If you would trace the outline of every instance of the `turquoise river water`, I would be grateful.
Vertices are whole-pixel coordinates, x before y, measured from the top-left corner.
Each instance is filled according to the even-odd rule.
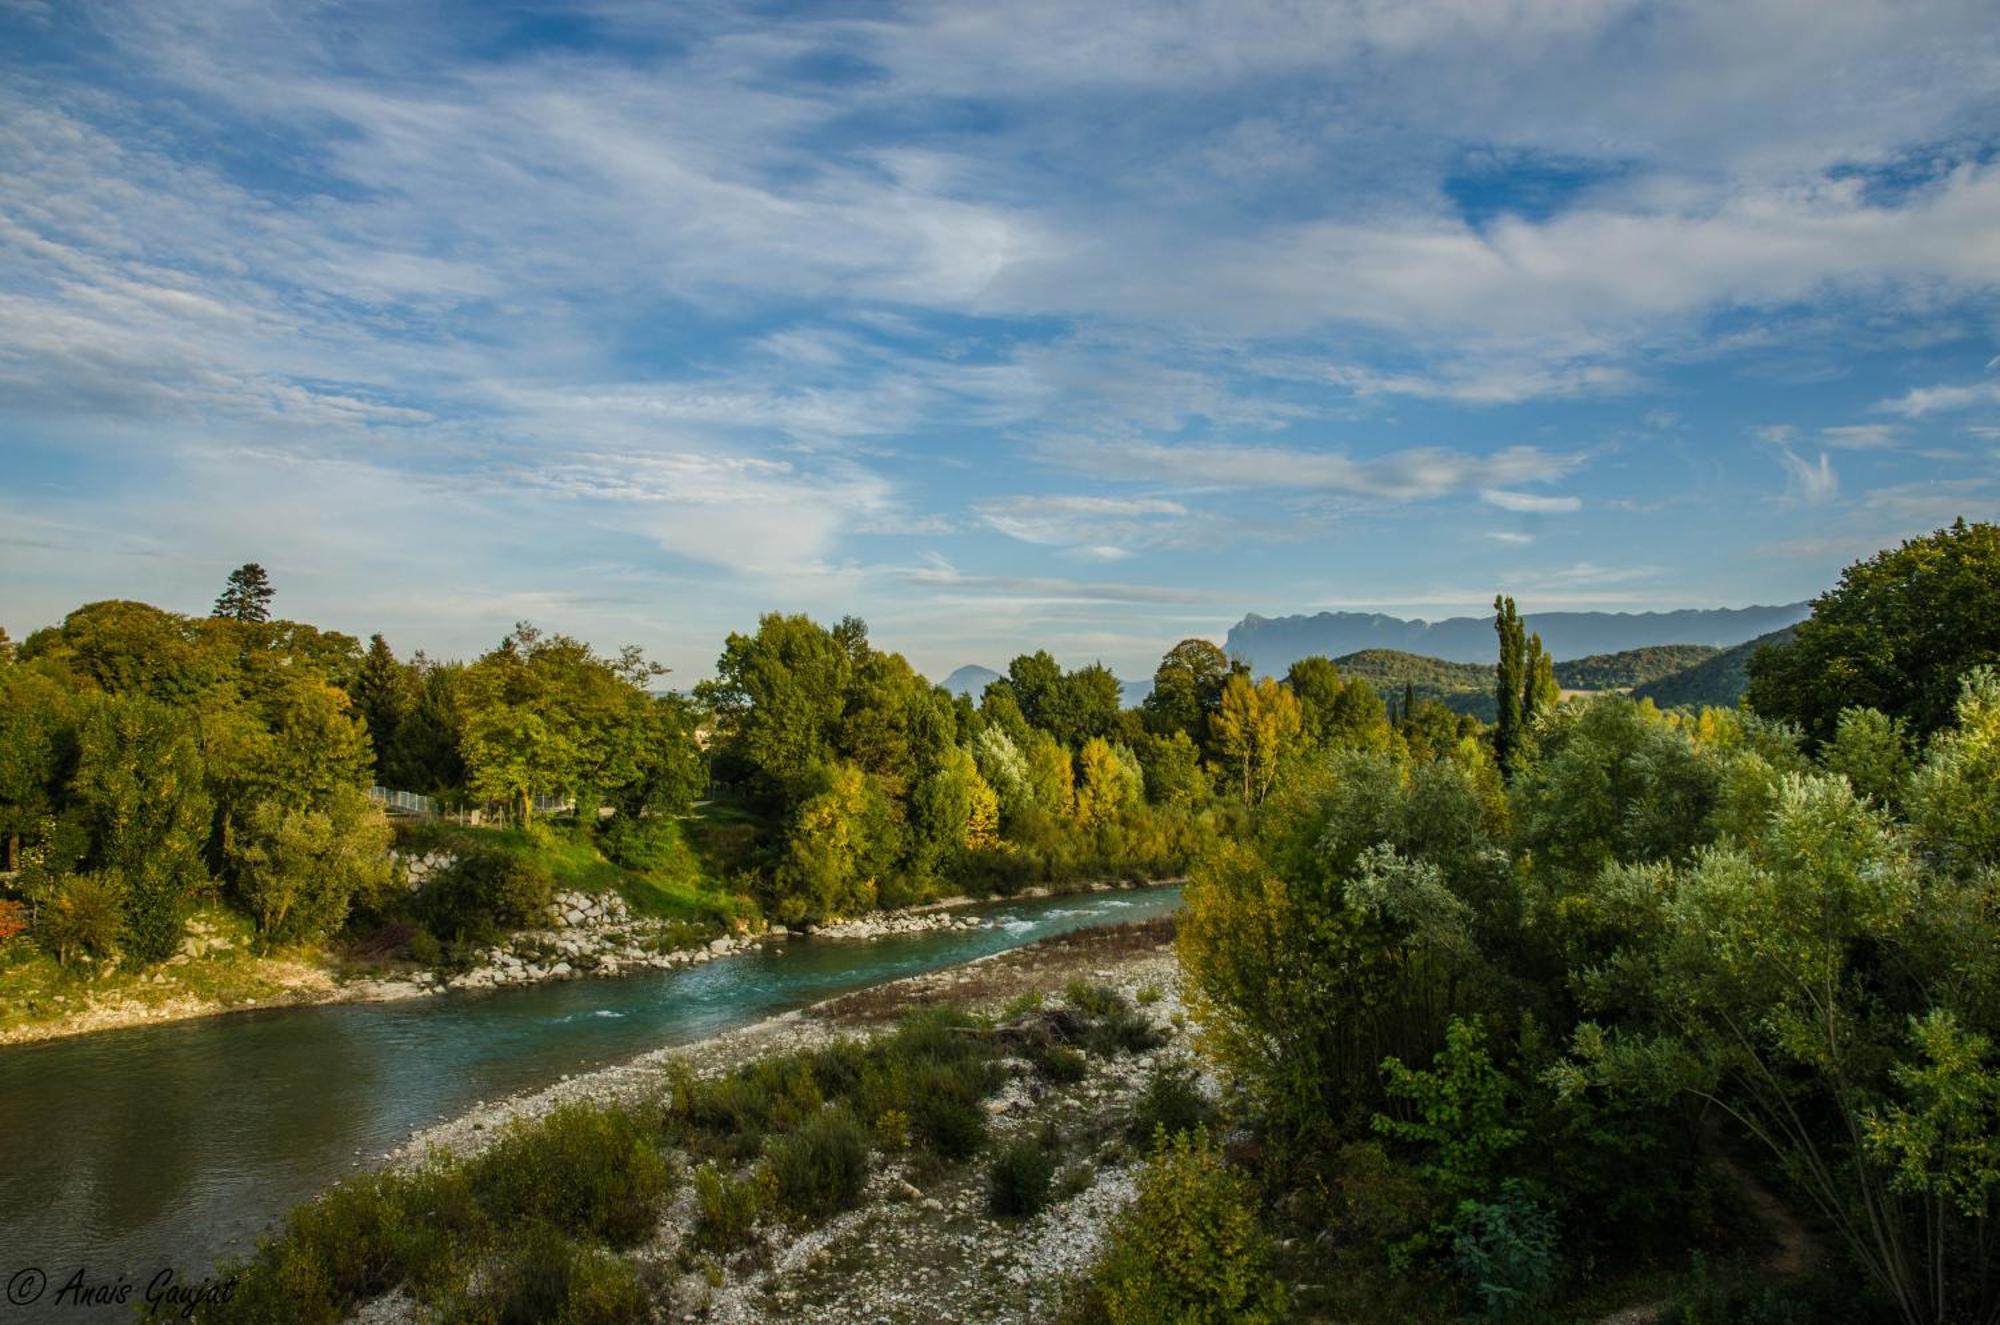
[[[250,1012],[0,1049],[0,1282],[31,1266],[49,1275],[49,1296],[82,1266],[90,1283],[146,1282],[163,1267],[197,1280],[221,1257],[247,1248],[286,1210],[427,1127],[476,1105],[667,1045],[693,1041],[837,994],[968,960],[1056,934],[1168,913],[1178,905],[1178,889],[1169,887],[981,905],[966,911],[996,922],[980,930],[933,932],[864,941],[799,941],[675,971],[371,1005],[343,1005]],[[32,1308],[0,1303],[0,1324],[31,1319],[101,1319],[100,1311],[50,1310],[47,1296]]]

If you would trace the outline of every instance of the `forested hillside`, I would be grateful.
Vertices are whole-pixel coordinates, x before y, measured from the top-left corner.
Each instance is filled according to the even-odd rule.
[[[1558,684],[1567,690],[1595,691],[1632,688],[1678,673],[1707,661],[1723,651],[1713,646],[1697,644],[1672,644],[1590,656],[1554,663]]]
[[[1649,699],[1662,708],[1685,706],[1732,707],[1741,700],[1748,682],[1747,665],[1760,648],[1781,646],[1793,637],[1794,628],[1787,627],[1712,655],[1688,667],[1635,685],[1632,691],[1635,698]]]

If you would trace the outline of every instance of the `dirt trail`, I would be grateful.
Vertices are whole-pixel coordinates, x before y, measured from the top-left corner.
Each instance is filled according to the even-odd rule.
[[[1772,1247],[1755,1268],[1760,1277],[1776,1282],[1796,1278],[1827,1259],[1827,1251],[1805,1224],[1755,1174],[1732,1157],[1718,1149],[1710,1157],[1711,1165],[1725,1175],[1741,1197],[1742,1205],[1754,1216],[1773,1241]],[[1628,1306],[1601,1318],[1596,1325],[1656,1325],[1664,1316],[1670,1302],[1661,1300]],[[1712,1128],[1709,1140],[1714,1141]]]

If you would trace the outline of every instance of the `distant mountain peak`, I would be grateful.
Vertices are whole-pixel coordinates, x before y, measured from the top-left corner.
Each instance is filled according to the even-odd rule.
[[[939,684],[954,694],[966,694],[977,700],[990,682],[1001,678],[1002,673],[979,664],[967,664],[957,668]]]

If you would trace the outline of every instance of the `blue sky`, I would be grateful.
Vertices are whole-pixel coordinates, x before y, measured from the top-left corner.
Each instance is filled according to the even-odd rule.
[[[1988,3],[1644,3],[1553,0],[717,4],[0,0],[0,621],[17,637],[85,600],[122,595],[202,611],[233,564],[269,566],[287,614],[449,656],[486,648],[520,617],[610,645],[636,641],[691,680],[764,609],[856,614],[931,674],[1037,647],[1141,676],[1176,638],[1220,634],[1241,614],[1363,607],[1431,617],[1477,611],[1503,588],[1529,609],[1739,605],[1808,597],[1856,555],[2000,502],[2000,30]]]

